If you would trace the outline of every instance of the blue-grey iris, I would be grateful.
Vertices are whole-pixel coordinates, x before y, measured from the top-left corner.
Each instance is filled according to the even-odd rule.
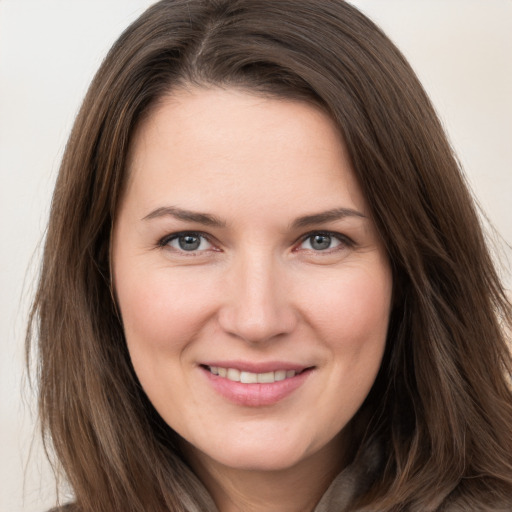
[[[178,243],[181,249],[185,251],[193,251],[198,249],[201,243],[201,237],[196,235],[183,235],[178,238]]]
[[[331,236],[323,234],[319,234],[311,237],[311,247],[316,250],[324,250],[329,248],[331,244]]]

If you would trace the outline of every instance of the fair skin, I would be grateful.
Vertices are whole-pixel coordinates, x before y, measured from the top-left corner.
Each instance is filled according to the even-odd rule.
[[[163,99],[137,130],[131,148],[129,178],[114,227],[113,246],[114,283],[130,355],[139,380],[158,413],[183,439],[184,452],[221,512],[277,510],[291,512],[311,511],[335,475],[347,464],[350,451],[348,425],[369,392],[378,371],[384,350],[392,293],[391,268],[334,123],[320,109],[302,102],[267,98],[238,89],[192,88],[180,90]]]

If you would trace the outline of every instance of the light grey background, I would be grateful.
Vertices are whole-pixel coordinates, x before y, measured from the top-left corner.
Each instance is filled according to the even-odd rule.
[[[33,392],[26,386],[23,364],[23,340],[27,309],[34,286],[40,252],[37,248],[44,232],[53,184],[68,133],[87,86],[105,53],[123,29],[153,1],[149,0],[0,0],[0,318],[0,512],[42,512],[53,504],[54,485],[35,433]],[[512,0],[353,0],[355,4],[381,25],[409,59],[433,100],[465,169],[470,184],[489,219],[509,244],[512,240]],[[502,252],[510,258],[510,250],[502,243]],[[507,283],[512,284],[508,270]]]

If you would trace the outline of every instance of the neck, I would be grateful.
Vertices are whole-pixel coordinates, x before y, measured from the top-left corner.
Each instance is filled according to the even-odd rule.
[[[339,436],[313,455],[288,468],[271,471],[233,468],[224,466],[202,454],[187,449],[187,457],[197,475],[209,492],[220,512],[267,512],[272,509],[282,512],[311,512],[338,473],[345,467],[349,454],[343,455],[342,447],[346,445]]]

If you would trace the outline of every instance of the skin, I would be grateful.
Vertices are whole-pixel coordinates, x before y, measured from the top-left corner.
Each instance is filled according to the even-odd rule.
[[[374,382],[384,351],[392,293],[391,268],[335,124],[322,110],[302,102],[263,98],[244,90],[211,88],[180,89],[162,100],[137,130],[132,145],[128,180],[113,232],[113,263],[115,288],[131,358],[138,377],[149,398],[164,420],[182,436],[185,454],[222,512],[272,510],[296,512],[312,510],[335,475],[347,464],[350,451],[349,422],[360,407]],[[212,387],[204,361],[283,361],[311,368],[301,386],[272,405],[252,406],[233,403]],[[201,245],[194,251],[183,250],[173,234],[191,231]],[[331,243],[320,250],[311,235],[317,233]],[[345,215],[310,216],[344,208]],[[182,211],[208,214],[207,219],[182,215]]]

